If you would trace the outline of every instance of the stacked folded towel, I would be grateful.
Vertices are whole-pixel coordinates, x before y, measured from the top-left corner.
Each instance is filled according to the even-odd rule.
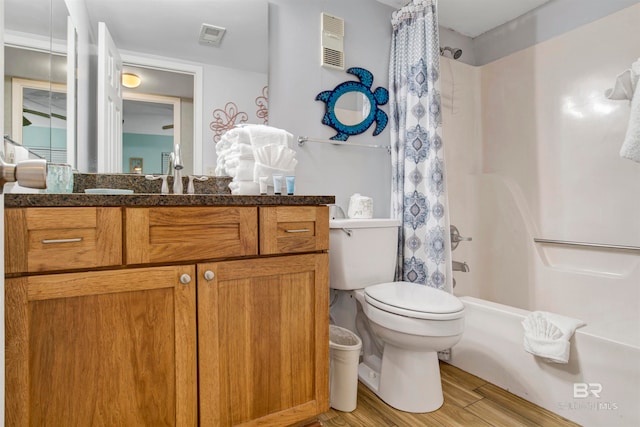
[[[255,163],[253,171],[253,178],[254,182],[259,182],[259,177],[267,177],[267,183],[273,183],[272,176],[276,174],[287,176],[294,175],[295,168],[297,161],[295,158],[295,151],[283,145],[266,145],[254,150],[255,159]]]
[[[293,135],[284,130],[262,125],[246,125],[234,128],[226,132],[216,146],[217,160],[216,175],[222,175],[231,176],[233,179],[229,186],[233,194],[259,194],[259,177],[268,177],[268,182],[272,184],[272,174],[293,175],[297,161],[295,157],[295,151],[289,148],[293,140]]]
[[[620,152],[620,156],[640,163],[640,86],[639,82],[640,78],[640,58],[632,64],[630,68],[617,76],[616,82],[614,87],[605,91],[605,96],[610,99],[617,100],[631,100],[631,108],[629,122],[623,143]]]
[[[556,363],[568,363],[570,352],[570,340],[573,334],[578,327],[585,325],[582,321],[552,313],[540,311],[535,311],[530,314],[522,323],[524,330],[524,335],[523,344],[526,351],[536,356],[542,357],[545,361]]]

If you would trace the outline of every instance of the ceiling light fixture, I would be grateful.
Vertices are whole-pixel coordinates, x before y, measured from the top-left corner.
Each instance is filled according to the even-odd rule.
[[[137,75],[132,73],[122,73],[122,84],[124,87],[131,88],[135,88],[141,85],[141,78]]]

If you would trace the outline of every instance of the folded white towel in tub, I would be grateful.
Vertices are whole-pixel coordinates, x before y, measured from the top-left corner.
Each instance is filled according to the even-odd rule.
[[[526,351],[549,362],[558,363],[568,363],[570,352],[570,340],[576,329],[581,326],[586,325],[583,321],[552,313],[540,311],[535,311],[530,314],[522,323],[524,330],[523,346]]]

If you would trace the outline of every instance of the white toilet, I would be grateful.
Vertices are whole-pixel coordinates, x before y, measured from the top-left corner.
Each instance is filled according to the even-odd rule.
[[[400,221],[389,219],[336,219],[330,221],[330,286],[332,290],[331,319],[339,326],[346,327],[359,335],[363,342],[363,357],[358,369],[359,379],[385,402],[402,411],[419,413],[435,411],[443,404],[443,398],[437,352],[451,347],[459,341],[464,329],[464,306],[458,298],[444,291],[410,282],[393,282],[397,255],[397,238]]]

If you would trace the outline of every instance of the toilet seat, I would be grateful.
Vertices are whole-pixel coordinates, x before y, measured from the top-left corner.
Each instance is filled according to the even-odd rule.
[[[460,300],[451,294],[431,287],[410,282],[390,282],[371,286],[364,288],[365,302],[377,308],[395,314],[416,319],[437,320],[449,320],[463,318],[464,306]]]

